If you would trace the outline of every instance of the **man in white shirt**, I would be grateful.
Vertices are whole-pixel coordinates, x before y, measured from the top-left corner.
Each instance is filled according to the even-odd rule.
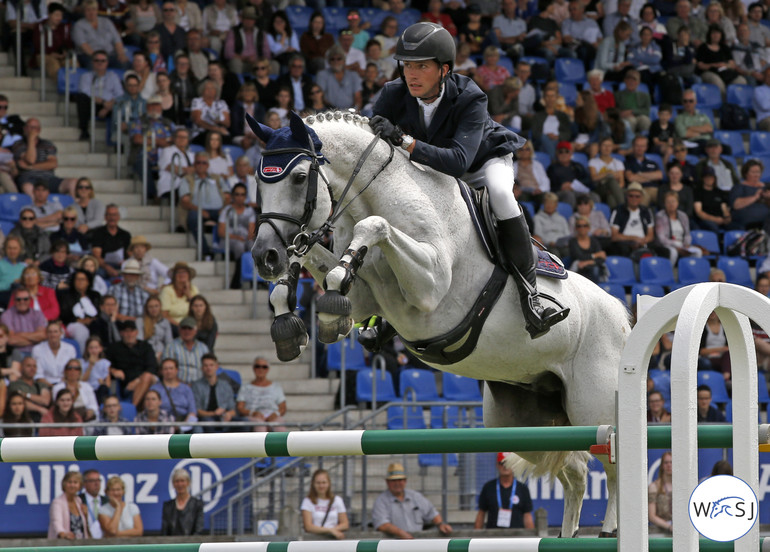
[[[88,514],[88,525],[90,536],[94,539],[99,539],[103,538],[103,532],[98,520],[100,508],[109,503],[109,499],[105,495],[100,493],[102,482],[99,471],[95,469],[89,469],[83,473],[83,485],[84,491],[78,495],[86,507]]]
[[[174,131],[173,138],[173,144],[163,149],[159,157],[158,166],[160,173],[157,188],[158,197],[162,197],[165,194],[169,193],[172,188],[177,189],[179,186],[179,179],[191,174],[194,172],[194,156],[189,150],[189,144],[190,136],[189,131],[186,127],[180,126]]]
[[[111,114],[116,99],[123,95],[123,87],[120,79],[115,72],[108,71],[109,56],[102,50],[96,50],[91,57],[93,71],[83,74],[79,81],[78,91],[76,95],[78,118],[78,123],[80,130],[80,140],[86,140],[90,139],[89,130],[91,107],[91,99],[93,95],[95,106],[95,118],[104,119]]]
[[[626,203],[613,210],[610,220],[612,234],[611,238],[612,242],[607,252],[616,255],[629,257],[636,249],[650,246],[654,239],[654,221],[651,211],[642,205],[645,193],[642,185],[637,182],[631,182],[626,189]]]
[[[365,54],[361,50],[352,47],[354,40],[353,32],[349,30],[344,30],[340,32],[338,43],[342,48],[346,55],[345,65],[348,70],[356,72],[360,77],[364,76],[366,65],[366,59]]]
[[[73,345],[62,341],[63,333],[60,321],[51,321],[46,328],[46,340],[32,347],[32,356],[37,361],[38,369],[36,380],[41,380],[51,386],[61,382],[66,364],[71,360],[77,358],[77,352]]]

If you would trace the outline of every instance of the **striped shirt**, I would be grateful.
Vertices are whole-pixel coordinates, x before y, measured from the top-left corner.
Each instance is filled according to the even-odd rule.
[[[188,349],[184,344],[181,338],[176,338],[173,342],[167,345],[164,351],[163,358],[173,358],[178,362],[179,368],[179,379],[187,383],[191,383],[199,379],[203,376],[201,369],[202,362],[201,357],[210,351],[207,345],[195,339],[192,349]]]
[[[151,295],[138,284],[132,288],[122,282],[109,288],[108,294],[116,298],[119,306],[119,310],[120,314],[137,318],[142,316],[144,304]]]

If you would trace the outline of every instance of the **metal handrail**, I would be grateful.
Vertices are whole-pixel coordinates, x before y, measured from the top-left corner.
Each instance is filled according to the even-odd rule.
[[[71,77],[70,68],[71,60],[75,61],[74,60],[74,52],[72,56],[67,56],[65,59],[65,89],[64,96],[65,94],[64,109],[64,118],[65,126],[69,126],[70,110],[70,85]]]
[[[172,155],[170,169],[171,169],[172,179],[170,190],[170,232],[172,233],[176,231],[175,218],[176,214],[175,205],[175,188],[176,180],[178,177],[178,170],[181,166],[181,161],[178,165],[176,161],[182,158],[179,152],[176,152]]]
[[[116,161],[117,163],[116,172],[117,179],[122,179],[122,111],[117,105],[115,106],[119,108],[112,110],[115,117],[116,147]],[[109,120],[107,124],[110,124]]]
[[[90,96],[90,142],[89,151],[94,154],[96,145],[95,140],[96,119],[95,98],[95,83],[98,77],[98,76],[94,70],[92,77]]]
[[[23,3],[20,3],[16,8],[16,77],[22,77],[22,43],[21,30],[25,7]]]
[[[38,27],[40,34],[40,53],[39,57],[41,86],[40,93],[40,102],[46,102],[46,84],[45,61],[45,37],[44,24],[40,23]]]

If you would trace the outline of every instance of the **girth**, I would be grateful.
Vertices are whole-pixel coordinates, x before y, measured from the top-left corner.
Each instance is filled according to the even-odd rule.
[[[509,274],[500,265],[495,265],[493,272],[471,309],[459,325],[445,334],[434,338],[410,343],[401,337],[402,344],[421,360],[429,364],[448,365],[462,361],[474,351],[485,322],[505,287]]]

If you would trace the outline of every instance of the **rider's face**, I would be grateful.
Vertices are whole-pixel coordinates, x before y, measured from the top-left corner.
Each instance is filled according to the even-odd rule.
[[[413,97],[428,98],[437,94],[439,90],[439,85],[443,71],[444,75],[448,70],[448,65],[444,65],[443,70],[434,60],[426,60],[424,61],[405,61],[403,64],[403,72],[410,93]]]

